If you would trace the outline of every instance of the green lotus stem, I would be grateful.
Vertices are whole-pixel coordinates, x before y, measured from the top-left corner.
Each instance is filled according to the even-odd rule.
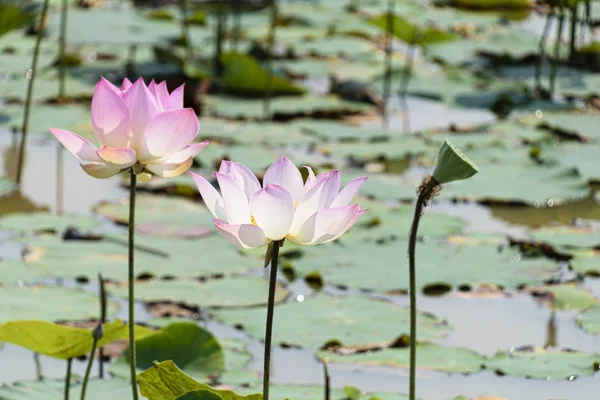
[[[69,400],[70,390],[71,372],[73,359],[71,358],[67,360],[67,369],[65,381],[64,392],[64,400]]]
[[[539,45],[539,58],[536,65],[535,78],[535,90],[538,94],[541,93],[541,78],[543,63],[545,56],[545,48],[550,29],[552,22],[555,15],[553,9],[547,16],[542,36]]]
[[[99,285],[100,297],[100,316],[99,323],[103,325],[106,323],[107,297],[105,287],[105,283],[101,274],[98,274]],[[104,376],[104,367],[103,360],[104,356],[103,347],[99,347],[99,356],[98,360],[99,368],[99,377],[102,379]]]
[[[67,24],[68,4],[68,0],[63,0],[61,8],[60,30],[59,41],[59,86],[58,101],[65,99],[66,93],[65,85],[66,75],[66,62],[65,58],[66,44],[66,30]],[[58,146],[61,148],[63,146]]]
[[[389,117],[387,111],[388,103],[391,95],[392,77],[392,34],[395,28],[394,25],[394,14],[395,0],[388,0],[388,9],[386,22],[385,41],[385,60],[383,96],[384,103],[383,114],[383,126],[386,130],[389,126]]]
[[[270,9],[270,20],[269,29],[267,37],[267,53],[265,73],[266,73],[266,81],[263,105],[263,118],[267,120],[271,119],[270,104],[272,93],[272,84],[273,76],[272,65],[273,51],[275,40],[277,16],[278,15],[277,0],[271,0]]]
[[[405,98],[407,93],[412,73],[412,68],[414,60],[414,56],[415,46],[414,44],[410,44],[407,52],[407,56],[405,64],[405,68],[403,70],[401,82],[400,87],[400,97]]]
[[[416,268],[415,259],[417,236],[420,219],[424,208],[439,191],[441,187],[436,180],[430,176],[426,176],[418,189],[418,196],[410,232],[409,247],[409,283],[410,305],[410,361],[409,384],[409,400],[416,400],[416,364],[417,320],[416,294],[417,290],[416,285]]]
[[[189,27],[188,4],[188,0],[179,0],[180,5],[182,17],[182,39],[186,53],[186,61],[190,61],[192,57],[192,51],[190,42]]]
[[[85,398],[88,383],[94,359],[99,337],[94,332],[94,338],[92,348],[86,369],[82,384],[82,388],[81,393],[80,400],[84,400]]]
[[[268,247],[266,257],[270,259],[271,271],[270,269],[269,289],[265,339],[263,378],[263,400],[269,400],[269,389],[271,366],[271,360],[272,332],[274,311],[275,295],[277,280],[277,269],[278,265],[279,249],[282,245],[284,241],[273,241]]]
[[[326,359],[321,363],[323,363],[324,379],[325,386],[324,389],[324,399],[326,400],[330,400],[331,396],[330,380],[330,376],[328,370],[327,360]]]
[[[39,381],[43,380],[42,369],[40,359],[40,354],[35,352],[33,356],[34,360],[36,376],[37,380]]]
[[[242,14],[240,0],[234,0],[233,5],[233,20],[232,37],[232,41],[231,45],[232,51],[237,52],[238,48],[239,41],[241,38],[241,24]]]
[[[569,57],[570,63],[574,61],[576,50],[576,33],[578,18],[577,14],[578,10],[578,5],[576,4],[572,6],[571,5],[570,10],[571,14],[570,37]]]
[[[135,211],[136,189],[137,178],[133,167],[130,172],[130,192],[128,237],[129,241],[128,256],[128,303],[129,319],[128,323],[129,331],[129,353],[130,375],[133,399],[138,400],[138,396],[136,376],[136,356],[135,333],[135,317],[134,310],[135,306],[134,287],[135,280],[134,265],[135,228]]]
[[[63,146],[61,143],[57,143],[56,160],[56,214],[60,216],[63,214],[63,152]]]
[[[23,119],[22,128],[22,132],[19,150],[17,171],[16,176],[16,184],[20,187],[22,176],[27,134],[28,132],[31,106],[33,95],[34,84],[37,68],[38,59],[41,42],[44,34],[44,22],[46,19],[49,4],[49,0],[44,0],[40,16],[40,23],[35,44],[31,67],[31,76],[28,81],[28,85]]]
[[[560,44],[563,30],[564,20],[564,0],[561,0],[558,12],[558,20],[557,37],[555,42],[554,51],[553,62],[551,67],[550,76],[550,96],[552,97],[554,93],[555,89],[555,84],[557,72],[558,64],[560,60]]]
[[[215,29],[215,50],[213,63],[214,73],[215,78],[220,77],[222,72],[221,57],[222,53],[224,30],[224,21],[223,21],[225,13],[223,5],[223,0],[218,0],[217,5],[217,19]]]

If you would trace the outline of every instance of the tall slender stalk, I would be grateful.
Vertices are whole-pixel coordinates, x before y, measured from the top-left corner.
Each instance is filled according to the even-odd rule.
[[[554,49],[553,62],[551,66],[550,77],[550,94],[551,98],[554,94],[555,88],[556,75],[557,75],[558,64],[560,61],[560,46],[562,35],[565,15],[564,10],[564,0],[561,0],[558,11],[558,22],[557,35],[555,44]]]
[[[410,362],[409,385],[409,400],[416,400],[416,353],[417,333],[416,280],[416,260],[415,262],[417,236],[420,219],[424,209],[439,190],[439,184],[430,176],[426,176],[418,189],[418,196],[410,232],[409,247],[408,251],[409,255],[409,274],[410,308]]]
[[[326,400],[330,400],[331,396],[330,380],[330,376],[328,370],[327,360],[323,360],[324,383],[324,399]]]
[[[278,11],[277,4],[277,0],[270,0],[270,21],[267,39],[267,47],[266,66],[265,70],[266,76],[266,83],[263,104],[263,118],[267,120],[271,119],[270,103],[272,94],[272,82],[273,78],[272,63],[276,31],[276,26]]]
[[[106,323],[106,319],[107,299],[104,281],[102,275],[98,274],[99,283],[100,299],[100,317],[99,322],[102,326]],[[98,365],[99,363],[99,377],[102,378],[104,377],[104,367],[103,360],[104,356],[103,347],[100,347],[99,350]]]
[[[391,94],[392,78],[392,34],[394,30],[394,16],[395,0],[388,0],[388,7],[386,23],[385,40],[384,47],[385,45],[385,55],[383,89],[383,99],[384,103],[382,124],[385,129],[389,127],[388,105]]]
[[[233,0],[233,21],[231,49],[235,52],[239,51],[238,50],[238,45],[241,38],[241,25],[242,13],[240,0]]]
[[[414,44],[409,44],[406,57],[405,66],[403,70],[400,86],[400,96],[405,99],[408,89],[408,88],[412,74],[412,65],[413,67],[415,49],[416,45]]]
[[[277,269],[278,265],[279,249],[283,242],[281,241],[274,241],[268,246],[267,255],[270,259],[270,269],[269,289],[267,315],[265,339],[263,381],[263,400],[269,400],[269,390],[271,366],[271,353],[272,333],[274,310],[275,295],[277,280]]]
[[[67,360],[67,369],[65,381],[64,392],[64,400],[69,400],[70,392],[70,385],[71,377],[72,363],[73,359],[71,358]]]
[[[55,201],[56,205],[56,214],[60,216],[63,212],[64,205],[63,204],[63,146],[61,143],[57,143],[56,158],[56,197]]]
[[[59,89],[58,98],[59,102],[65,99],[66,95],[66,91],[65,87],[66,83],[66,61],[65,57],[66,49],[66,30],[67,24],[68,4],[68,0],[62,0],[61,13],[60,24],[59,47]],[[58,146],[61,148],[63,146]]]
[[[554,10],[551,10],[547,16],[542,36],[539,45],[539,58],[536,65],[535,78],[535,92],[539,95],[542,89],[541,86],[541,79],[543,63],[545,56],[545,49],[547,40],[551,26],[554,15]]]
[[[128,258],[128,303],[129,319],[128,323],[129,329],[129,353],[130,375],[133,399],[138,400],[138,396],[136,376],[136,355],[135,332],[135,319],[134,310],[135,306],[134,287],[134,283],[135,275],[134,270],[135,220],[136,187],[137,181],[137,177],[132,167],[130,174],[130,191],[129,214],[129,226],[128,237],[129,241]]]
[[[36,353],[33,354],[35,368],[36,378],[38,380],[43,380],[42,367],[41,368],[40,354],[36,352]]]
[[[40,16],[40,23],[35,44],[31,67],[31,75],[28,84],[22,128],[22,132],[19,150],[18,163],[16,177],[16,184],[20,187],[22,178],[24,158],[26,143],[26,137],[28,132],[31,106],[33,95],[34,84],[37,68],[38,59],[41,42],[44,34],[44,27],[49,5],[49,0],[44,0]]]
[[[569,62],[573,62],[575,57],[576,51],[576,38],[577,40],[576,34],[578,19],[578,8],[577,3],[570,8],[571,18],[570,33]]]
[[[214,73],[214,77],[216,78],[220,77],[222,72],[221,57],[223,49],[224,23],[225,9],[223,0],[218,0],[217,4],[217,8],[216,15],[217,19],[215,29],[215,50],[213,64]]]
[[[88,383],[93,363],[95,356],[96,349],[99,341],[101,337],[101,332],[99,335],[96,331],[102,331],[96,328],[93,332],[94,338],[92,348],[88,362],[86,368],[85,374],[83,379],[80,400],[84,400],[85,398]],[[102,325],[97,325],[100,327]]]
[[[188,0],[179,0],[182,17],[182,39],[186,53],[186,61],[190,61],[192,57],[192,51],[189,32],[190,29],[188,9]]]

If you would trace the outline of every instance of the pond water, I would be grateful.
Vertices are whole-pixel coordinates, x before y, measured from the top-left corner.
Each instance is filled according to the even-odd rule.
[[[598,182],[598,173],[588,172],[597,159],[592,150],[600,150],[598,143],[597,126],[589,122],[565,121],[574,115],[590,114],[600,122],[600,113],[580,108],[567,116],[552,114],[553,105],[545,101],[518,101],[507,120],[499,121],[489,107],[481,106],[466,107],[457,100],[465,90],[479,88],[475,77],[481,70],[474,71],[465,66],[462,78],[470,83],[458,82],[447,77],[462,70],[461,63],[438,72],[444,77],[433,83],[438,77],[423,72],[436,67],[428,53],[419,52],[415,62],[416,66],[413,79],[415,91],[403,101],[395,95],[389,102],[387,108],[391,114],[389,121],[389,145],[386,149],[375,140],[359,140],[355,142],[335,141],[336,136],[326,129],[316,125],[317,136],[307,135],[285,111],[278,111],[286,121],[283,136],[289,135],[290,147],[281,137],[281,133],[270,126],[263,133],[249,132],[258,139],[228,136],[218,130],[225,127],[214,122],[217,115],[222,124],[227,117],[239,119],[238,112],[246,116],[250,124],[261,117],[246,104],[242,106],[224,95],[212,95],[207,99],[208,109],[201,118],[201,138],[204,133],[215,139],[215,151],[199,161],[206,177],[211,171],[210,162],[229,153],[221,143],[234,142],[232,152],[238,151],[239,159],[248,159],[256,172],[262,172],[281,152],[293,158],[298,165],[306,160],[321,170],[327,165],[333,165],[349,175],[360,173],[370,175],[369,185],[365,185],[366,194],[357,201],[369,202],[370,212],[379,213],[383,204],[409,208],[412,193],[421,176],[430,171],[437,146],[446,133],[484,162],[480,166],[482,176],[487,170],[492,172],[472,186],[448,187],[448,195],[442,193],[425,212],[424,221],[432,223],[425,230],[424,244],[435,242],[432,252],[454,246],[489,247],[506,245],[507,236],[514,241],[531,241],[548,239],[554,251],[574,255],[574,260],[585,262],[595,257],[600,241],[576,246],[565,245],[561,240],[581,240],[580,236],[554,237],[543,229],[549,227],[571,229],[575,226],[584,229],[591,241],[597,233],[600,210],[595,197],[595,192],[588,187],[588,182]],[[476,268],[469,267],[475,277],[469,280],[467,272],[460,275],[477,290],[461,290],[460,284],[447,283],[452,289],[440,296],[418,295],[418,310],[432,314],[438,320],[447,322],[451,328],[446,334],[431,338],[432,342],[446,348],[467,348],[491,360],[498,351],[511,353],[523,346],[534,346],[551,350],[573,349],[583,353],[600,354],[600,331],[588,332],[576,323],[584,309],[600,305],[600,272],[595,264],[589,267],[591,272],[586,273],[566,261],[558,262],[545,257],[543,263],[551,263],[556,269],[552,279],[546,279],[542,268],[525,270],[521,279],[534,283],[524,288],[491,269],[504,267],[487,257],[471,259]],[[462,395],[474,398],[485,395],[502,397],[513,400],[545,400],[549,399],[596,400],[600,389],[600,374],[591,372],[579,377],[579,367],[573,367],[572,377],[550,378],[537,377],[531,379],[489,369],[472,372],[448,372],[434,365],[446,362],[440,359],[431,366],[419,368],[417,376],[418,396],[423,399],[440,400]],[[76,105],[77,112],[84,114],[80,121],[63,121],[68,126],[60,126],[63,116],[55,116],[39,101],[33,109],[34,129],[27,143],[22,187],[20,194],[8,193],[0,199],[0,216],[7,217],[14,213],[39,211],[56,212],[56,185],[57,143],[39,126],[77,127],[89,133],[84,111],[89,104]],[[120,16],[131,27],[107,35],[106,42],[101,41],[103,29],[96,31],[94,26],[84,34],[82,29],[89,16],[83,13],[98,13],[100,19],[106,23],[110,20],[106,11],[92,9],[84,11],[72,7],[73,17],[70,39],[74,50],[87,54],[92,49],[98,47],[98,51],[119,54],[119,63],[101,60],[85,64],[81,69],[74,68],[68,84],[72,89],[89,95],[94,86],[85,80],[104,71],[120,74],[126,52],[125,45],[133,40],[132,26],[147,23],[145,40],[150,44],[160,43],[177,34],[177,26],[170,22],[158,22],[144,19],[129,9]],[[74,157],[64,151],[62,163],[65,214],[91,216],[101,221],[96,231],[104,233],[123,235],[123,228],[112,223],[119,220],[114,213],[98,211],[97,207],[100,202],[127,205],[129,190],[125,188],[121,177],[97,180],[86,175]],[[306,250],[298,264],[291,257],[290,261],[299,278],[290,283],[280,273],[280,278],[290,292],[285,303],[307,307],[312,298],[324,293],[329,296],[376,299],[397,306],[409,306],[407,291],[378,290],[374,280],[348,288],[344,282],[357,282],[356,265],[349,265],[349,275],[345,276],[322,264],[344,264],[343,250],[333,245],[329,247],[335,255],[320,264],[313,261],[326,283],[323,289],[315,290],[304,282],[301,275],[310,271],[302,263],[313,249]],[[378,76],[373,71],[373,63],[383,61],[376,36],[367,36],[365,48],[335,48],[352,45],[351,43],[328,45],[327,40],[316,40],[315,49],[299,56],[300,61],[314,61],[315,65],[306,66],[294,65],[298,72],[307,67],[318,78],[309,84],[315,94],[326,93],[326,75],[333,73],[334,68],[327,66],[324,73],[320,61],[340,58],[345,64],[341,76],[359,77],[364,72],[365,80],[375,92],[380,91]],[[408,368],[396,367],[389,359],[386,365],[331,363],[329,367],[333,387],[355,386],[366,392],[383,392],[404,393],[408,392]],[[457,20],[456,24],[471,20],[482,33],[474,33],[475,37],[463,38],[465,47],[478,40],[482,41],[506,29],[513,33],[526,32],[523,41],[535,42],[543,28],[543,17],[534,13],[525,20],[515,22],[507,28],[501,23],[486,31],[486,19],[497,14],[480,15],[468,13],[446,14],[455,11],[450,9],[437,9],[418,1],[397,1],[400,11],[417,18],[418,14],[414,10],[423,7],[446,28],[453,25],[447,21]],[[317,348],[302,348],[275,346],[272,363],[273,367],[272,380],[274,384],[323,385],[323,375],[321,363],[317,357]],[[199,323],[219,338],[234,338],[240,340],[251,355],[251,361],[242,369],[254,372],[262,370],[263,345],[259,337],[253,334],[251,329],[241,330],[218,320],[219,311],[200,309],[202,318]],[[16,382],[33,380],[36,376],[36,365],[34,353],[10,344],[4,344],[0,351],[0,383],[10,385]],[[308,21],[307,25],[280,27],[280,34],[285,45],[302,41],[301,29],[313,29],[318,38],[322,33],[324,24],[334,17],[293,2],[286,2],[280,11],[284,15],[295,15]],[[4,176],[13,178],[15,171],[16,155],[16,142],[8,127],[20,123],[20,116],[13,103],[5,105],[5,110],[12,118],[7,123],[0,122],[0,161],[4,167]],[[547,287],[566,286],[567,282],[590,296],[582,307],[578,303],[580,292],[573,298],[556,296],[556,305],[561,301],[569,304],[553,311],[544,300],[544,295],[533,295],[530,286],[547,293]],[[349,129],[348,122],[361,125],[366,135],[379,136],[383,120],[371,106],[357,114],[338,121],[340,131]],[[19,239],[4,229],[0,219],[1,242],[0,255],[3,260],[13,261],[20,258],[23,245],[39,245],[29,234]],[[210,55],[212,21],[209,17],[209,27],[193,27],[191,37],[198,48],[197,53],[205,57]],[[0,73],[22,72],[28,65],[28,59],[18,52],[11,57],[1,54]],[[41,356],[40,363],[43,376],[49,378],[64,378],[64,362]],[[261,27],[266,21],[265,11],[243,17],[248,37],[259,38],[262,34]],[[375,263],[386,258],[372,242],[376,237],[362,226],[365,241],[360,241],[350,232],[350,248],[354,244],[368,246]],[[485,44],[485,51],[492,52],[494,46],[503,48],[503,57],[508,53],[515,63],[518,57],[522,63],[527,63],[516,55],[531,53],[531,49],[521,43],[515,43],[515,54],[511,54],[506,43],[491,41]],[[398,256],[388,261],[398,263],[397,274],[407,274],[401,264],[404,260],[406,243],[403,236],[379,247],[393,246]],[[341,14],[336,23],[371,34],[373,26],[360,24],[358,16]],[[153,55],[147,44],[138,50],[139,71],[157,71],[155,67],[151,67]],[[22,98],[21,87],[7,79],[3,87],[0,83],[0,96]],[[0,49],[13,44],[20,50],[29,48],[32,39],[17,41],[13,31],[8,38],[0,38]],[[71,276],[61,282],[66,291],[79,286],[97,296],[96,283],[93,279],[87,285],[74,282]],[[157,322],[146,303],[138,302],[136,314],[139,322]],[[256,259],[256,267],[245,269],[241,275],[245,277],[266,277],[257,253],[251,253]],[[541,129],[531,122],[539,108],[543,109],[551,128]],[[161,210],[149,208],[147,216],[159,224],[159,228],[166,232],[169,221],[157,217]],[[381,1],[373,0],[364,3],[365,12],[370,14],[385,10]],[[174,194],[188,193],[184,189],[174,190],[166,196],[164,187],[159,186],[158,193],[144,196],[164,197],[168,201],[174,201]],[[126,301],[114,295],[111,299],[119,303],[119,312],[113,316],[127,320]],[[186,274],[194,277],[194,264],[203,262],[203,255],[190,255]],[[545,161],[538,165],[531,161],[529,154],[533,147],[540,147]],[[54,76],[43,75],[39,85],[40,91],[49,92],[48,86],[57,82]],[[586,140],[558,142],[555,138],[566,132],[581,136]],[[400,171],[391,173],[379,173],[384,163],[398,163]],[[494,87],[474,101],[487,104],[487,98],[498,94]],[[540,368],[533,365],[518,365],[515,370],[523,369],[534,376]],[[76,360],[73,367],[76,374],[83,375],[86,361]],[[569,370],[569,361],[550,360],[557,369]],[[427,250],[417,254],[417,268],[421,258],[425,259],[424,264],[431,263]],[[401,46],[394,64],[399,70],[405,48]],[[384,221],[387,216],[397,225],[398,218],[384,212],[375,215]],[[311,331],[310,323],[298,322],[297,331]],[[193,254],[195,245],[204,239],[195,237],[186,250]],[[451,217],[460,222],[458,229],[446,228]],[[56,35],[56,12],[50,24],[52,38]],[[394,232],[408,232],[408,222],[403,222],[407,226],[393,226]],[[529,261],[525,253],[513,256],[524,265]],[[42,53],[50,60],[53,47],[47,44]],[[379,273],[370,263],[359,268],[371,268],[369,279]],[[498,87],[514,85],[513,81],[498,79]],[[437,273],[431,266],[419,271],[424,275]],[[395,339],[401,333],[387,327],[391,335],[388,340]],[[365,69],[357,72],[347,66],[354,63]],[[461,52],[460,47],[448,47],[446,54],[454,52]],[[591,73],[584,77],[594,83],[600,82]],[[436,276],[425,276],[423,282],[436,282]],[[34,282],[52,285],[54,280],[42,279]],[[576,178],[566,171],[570,168],[578,169]],[[350,53],[349,59],[342,59],[337,54],[345,52]],[[485,62],[473,53],[474,64]],[[235,251],[226,246],[212,251]],[[224,280],[236,274],[225,270]],[[286,105],[274,104],[276,110],[285,109]],[[487,291],[485,285],[478,284],[498,284]],[[446,261],[441,257],[437,262],[439,268]],[[588,84],[585,95],[595,90]],[[571,93],[564,85],[560,94]],[[587,149],[578,160],[578,150]],[[387,315],[388,322],[394,320],[394,314]],[[251,382],[258,391],[258,379]],[[448,258],[448,267],[457,262]],[[325,110],[317,110],[325,114],[331,111],[325,106]],[[490,269],[489,277],[480,271]],[[7,287],[16,284],[2,280]],[[88,271],[89,276],[95,276],[97,271]],[[278,315],[281,305],[276,308],[275,321]],[[356,310],[367,315],[370,310]],[[490,139],[495,133],[498,143]],[[596,371],[600,362],[600,356],[596,360]],[[92,375],[98,374],[96,363]],[[83,33],[81,39],[72,33]],[[235,387],[234,383],[222,382],[226,385]],[[349,156],[354,157],[356,162],[349,162]],[[483,130],[489,134],[476,136]],[[177,181],[184,188],[187,182]],[[244,40],[244,46],[249,46],[249,40]],[[506,96],[518,96],[513,91]],[[311,114],[303,110],[298,115]],[[332,13],[336,5],[326,11]],[[291,110],[291,114],[296,116],[297,110]],[[510,131],[505,124],[513,124]],[[218,101],[223,101],[225,105],[217,105]],[[316,121],[304,121],[307,125]],[[534,64],[525,64],[532,69]],[[266,155],[273,158],[265,161]],[[41,93],[39,100],[46,97]],[[49,121],[38,120],[48,117]],[[309,137],[314,143],[308,144]],[[511,268],[506,260],[506,268]],[[177,220],[174,225],[183,223]],[[108,2],[108,9],[113,3]]]

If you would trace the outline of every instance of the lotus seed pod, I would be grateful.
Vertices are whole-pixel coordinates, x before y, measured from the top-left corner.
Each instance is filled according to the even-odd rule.
[[[459,149],[447,139],[446,139],[440,149],[435,167],[433,173],[433,177],[438,184],[443,184],[458,180],[467,179],[479,172],[477,166]]]

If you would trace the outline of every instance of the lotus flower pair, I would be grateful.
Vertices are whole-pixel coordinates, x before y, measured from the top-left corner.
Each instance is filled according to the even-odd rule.
[[[171,177],[179,175],[188,170],[195,156],[207,145],[208,141],[190,144],[199,131],[199,121],[193,109],[183,107],[183,85],[169,93],[165,81],[157,84],[153,81],[147,87],[141,77],[133,84],[126,78],[119,89],[103,77],[95,88],[91,106],[91,122],[93,131],[102,148],[98,149],[86,139],[70,131],[51,128],[50,130],[65,147],[78,158],[84,170],[90,175],[97,178],[108,178],[135,165],[137,172],[146,172],[163,177]]]
[[[341,178],[338,171],[325,172],[316,176],[311,168],[306,166],[308,177],[304,183],[300,170],[287,157],[282,157],[265,171],[262,186],[254,174],[247,167],[232,161],[223,161],[219,171],[215,175],[221,191],[220,195],[208,181],[198,174],[191,173],[208,208],[215,217],[214,222],[220,233],[231,243],[242,248],[255,248],[264,246],[271,242],[286,239],[299,245],[313,245],[333,241],[348,231],[365,211],[358,206],[349,204],[367,177],[356,178],[350,182],[340,191]]]

